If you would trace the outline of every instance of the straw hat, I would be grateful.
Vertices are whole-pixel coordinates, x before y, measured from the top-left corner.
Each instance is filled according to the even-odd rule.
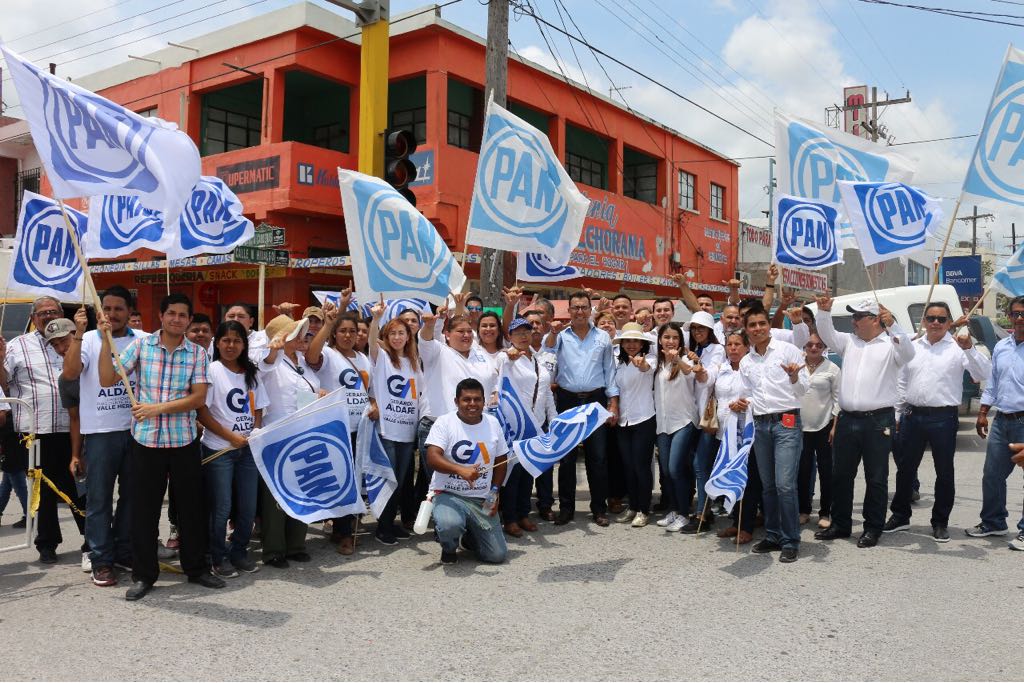
[[[618,344],[625,340],[634,340],[650,342],[650,337],[645,333],[641,324],[632,322],[624,324],[621,330],[613,340],[613,344]]]
[[[283,333],[285,342],[292,341],[304,335],[309,325],[309,321],[306,317],[296,321],[285,315],[279,315],[271,320],[266,326],[265,329],[268,341],[271,341]]]

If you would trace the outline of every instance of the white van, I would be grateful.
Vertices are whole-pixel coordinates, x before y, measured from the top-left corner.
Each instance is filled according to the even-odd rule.
[[[891,311],[895,319],[904,330],[911,334],[915,333],[924,313],[925,304],[928,300],[929,285],[919,285],[877,290],[878,302]],[[875,295],[870,291],[835,297],[832,306],[832,314],[835,328],[840,331],[852,332],[852,315],[845,307],[866,298],[873,299]],[[954,320],[962,316],[963,312],[958,294],[952,285],[938,284],[934,288],[930,301],[944,303],[949,306]],[[817,314],[817,304],[810,304],[809,308]]]

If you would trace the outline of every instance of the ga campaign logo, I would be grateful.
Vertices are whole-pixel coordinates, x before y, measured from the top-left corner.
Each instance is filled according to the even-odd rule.
[[[369,380],[368,375],[364,372],[356,370],[352,368],[343,368],[339,374],[339,385],[343,388],[348,390],[361,389],[366,389],[369,384]],[[389,379],[389,388],[390,386],[390,378]]]
[[[901,183],[884,183],[880,184],[857,185],[854,189],[876,252],[882,254],[905,250],[925,243],[926,229],[931,225],[933,214],[927,208],[927,200],[922,194]]]
[[[228,409],[233,412],[241,414],[252,413],[252,402],[253,398],[252,393],[236,388],[230,390],[226,396],[226,404]]]
[[[391,396],[395,398],[415,400],[417,395],[414,377],[406,379],[403,375],[392,375],[387,378],[387,387]]]
[[[44,116],[51,149],[52,162],[57,175],[69,181],[108,184],[114,180],[127,189],[148,193],[157,189],[158,181],[145,165],[149,140],[156,128],[140,117],[91,93],[75,92],[69,88],[59,87],[37,67],[29,64],[31,71],[39,80],[44,100]]]
[[[272,478],[274,487],[282,498],[296,513],[303,514],[310,510],[322,509],[348,504],[355,500],[358,494],[355,478],[351,466],[351,450],[347,428],[341,421],[332,421],[270,444],[264,447],[261,454],[267,472]]]
[[[837,247],[835,237],[835,227],[838,213],[834,208],[821,204],[793,199],[780,199],[778,207],[779,233],[777,256],[780,263],[808,267],[816,267],[835,262],[837,258]]]
[[[72,293],[76,291],[82,271],[59,207],[46,198],[37,197],[26,201],[24,209],[24,222],[17,257],[14,264],[13,274],[17,282],[37,287],[47,287],[61,292]],[[86,228],[86,216],[67,208],[68,217],[81,240]]]
[[[1024,65],[1011,61],[1006,64],[992,102],[991,108],[980,135],[978,146],[964,188],[968,192],[1018,204],[1024,204],[1024,171],[1018,166],[1024,158]]]
[[[483,216],[473,216],[471,223],[485,230],[507,233],[517,237],[533,238],[550,247],[556,247],[569,213],[569,207],[560,190],[561,182],[557,160],[550,155],[535,131],[523,128],[502,117],[492,114],[487,117],[484,145],[480,152],[479,177],[474,190],[476,202],[483,210]]]
[[[195,186],[180,219],[182,249],[186,250],[206,246],[225,246],[238,243],[252,223],[242,215],[243,208],[240,201],[220,178],[204,176]]]
[[[102,198],[99,230],[100,246],[105,249],[116,249],[137,242],[159,243],[163,236],[163,223],[162,212],[145,209],[137,197],[107,195]]]
[[[460,464],[468,465],[476,462],[482,458],[482,462],[486,465],[490,463],[490,455],[484,443],[479,441],[475,443],[467,440],[460,440],[453,445],[451,451],[451,456],[454,461]]]
[[[841,201],[837,184],[838,180],[864,181],[883,181],[889,171],[889,162],[883,157],[858,150],[835,143],[817,131],[793,121],[788,127],[790,176],[792,185],[791,194],[811,199],[818,199],[835,203]]]

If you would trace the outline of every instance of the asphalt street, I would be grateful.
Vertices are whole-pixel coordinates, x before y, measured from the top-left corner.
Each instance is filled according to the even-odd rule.
[[[68,513],[62,513],[65,540],[58,565],[44,569],[33,549],[0,554],[0,678],[56,680],[151,679],[445,679],[700,679],[939,680],[1020,679],[1020,616],[1024,601],[1024,554],[1006,549],[1007,538],[969,539],[962,530],[978,522],[983,445],[965,418],[958,439],[957,496],[947,545],[933,543],[928,522],[933,474],[927,454],[921,473],[924,497],[916,506],[911,531],[885,535],[876,549],[857,549],[854,539],[826,544],[812,540],[816,517],[804,529],[799,562],[787,565],[706,534],[699,537],[668,534],[653,524],[640,530],[619,523],[602,530],[590,522],[580,501],[575,523],[562,527],[542,523],[540,531],[510,542],[510,560],[502,566],[481,565],[465,555],[456,566],[439,565],[439,547],[426,535],[387,549],[364,532],[352,558],[339,557],[318,533],[309,536],[310,563],[229,580],[227,589],[214,591],[187,584],[181,575],[163,574],[155,590],[139,604],[123,600],[126,579],[116,588],[95,588],[79,567],[79,538]],[[1009,484],[1011,529],[1021,514],[1021,472],[1016,470]],[[13,499],[0,529],[0,547],[12,543]],[[586,498],[585,476],[580,468],[581,500]]]

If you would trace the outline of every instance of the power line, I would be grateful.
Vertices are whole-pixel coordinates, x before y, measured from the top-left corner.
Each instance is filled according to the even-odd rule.
[[[1024,16],[977,12],[925,6],[899,3],[888,0],[857,0],[865,3],[890,6],[928,12],[958,18],[1003,25],[1024,27],[1024,24],[993,19],[986,17],[1002,17],[1024,19]]]
[[[125,4],[131,0],[122,0],[110,6],[101,8],[73,18],[49,26],[11,39],[7,42],[13,43],[23,39],[37,35],[57,28],[66,24],[78,21],[87,17],[113,9],[118,6]]]
[[[30,48],[26,48],[20,51],[25,53],[29,52],[60,43],[119,24],[174,5],[179,4],[186,0],[173,0],[173,1],[131,16],[127,17],[69,36]],[[42,57],[38,59],[49,59],[62,53],[58,53],[47,57]],[[78,49],[92,45],[88,44],[73,49]],[[140,29],[146,28],[146,25],[138,28]]]

